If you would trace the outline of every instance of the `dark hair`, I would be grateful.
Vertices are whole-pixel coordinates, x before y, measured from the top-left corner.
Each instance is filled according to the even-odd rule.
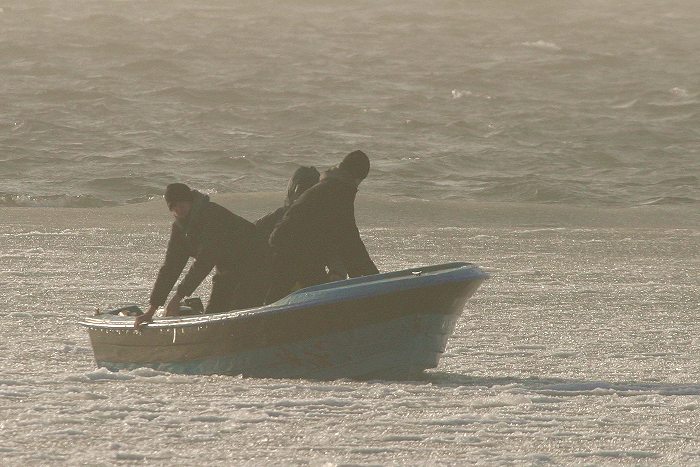
[[[182,183],[172,183],[174,184],[169,184],[166,188],[164,196],[166,203],[170,209],[176,203],[182,201],[193,201],[193,195],[191,189],[186,185]]]
[[[287,204],[291,204],[293,202],[303,193],[318,182],[320,178],[320,173],[314,166],[302,166],[297,168],[289,181],[287,189]]]
[[[340,169],[344,170],[352,174],[355,178],[364,179],[367,177],[370,167],[370,162],[368,156],[363,152],[359,150],[355,150],[347,155],[339,165]]]

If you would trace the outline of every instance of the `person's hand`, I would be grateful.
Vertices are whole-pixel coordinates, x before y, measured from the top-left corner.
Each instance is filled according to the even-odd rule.
[[[138,330],[142,325],[146,323],[151,322],[157,308],[157,307],[151,305],[148,310],[148,311],[143,314],[136,317],[134,323],[134,328]]]
[[[165,316],[178,316],[180,309],[180,303],[184,297],[176,293],[169,302],[165,310]]]

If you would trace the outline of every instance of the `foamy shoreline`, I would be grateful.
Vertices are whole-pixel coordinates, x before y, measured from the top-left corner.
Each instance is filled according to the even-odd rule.
[[[459,201],[437,201],[401,199],[378,195],[367,195],[359,193],[356,203],[356,215],[360,225],[378,227],[408,223],[413,227],[440,226],[504,226],[543,225],[555,227],[594,227],[700,229],[700,212],[693,206],[653,206],[600,208],[558,204],[512,203]],[[0,209],[3,224],[47,226],[59,228],[72,226],[91,227],[167,222],[171,217],[161,200],[144,203],[102,208],[84,208],[4,207]],[[212,195],[212,199],[251,221],[282,205],[283,193],[258,192]]]

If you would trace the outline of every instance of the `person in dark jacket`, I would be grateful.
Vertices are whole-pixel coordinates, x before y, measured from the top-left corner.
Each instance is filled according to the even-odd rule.
[[[173,223],[164,263],[160,269],[150,297],[150,306],[146,314],[136,317],[135,328],[151,320],[158,307],[163,305],[191,256],[195,259],[184,278],[180,282],[166,308],[165,316],[178,315],[181,301],[195,290],[212,270],[216,268],[211,293],[206,312],[212,313],[257,306],[263,303],[268,284],[269,248],[257,232],[253,224],[215,203],[210,201],[209,197],[181,183],[167,185],[165,199],[175,219]]]
[[[294,201],[308,189],[314,185],[319,181],[320,177],[318,170],[314,167],[303,166],[296,169],[288,183],[287,190],[287,194],[283,206],[259,219],[254,223],[260,234],[263,238],[268,239],[274,228],[284,215]]]
[[[276,226],[282,219],[289,208],[297,198],[299,198],[305,191],[320,181],[320,174],[314,166],[309,167],[303,166],[297,169],[288,182],[286,199],[283,206],[257,220],[255,225],[261,235],[267,240]],[[320,277],[325,275],[326,279],[324,282],[329,281],[341,280],[347,278],[347,273],[344,268],[341,261],[336,256],[328,259],[327,264],[322,269],[320,264],[318,273],[313,275]]]
[[[358,186],[368,175],[370,166],[369,158],[363,151],[354,151],[347,155],[339,165],[323,174],[319,183],[310,188],[292,203],[274,229],[268,241],[273,251],[272,282],[266,298],[266,304],[275,301],[297,288],[326,282],[327,278],[321,271],[337,258],[350,277],[377,274],[378,270],[371,259],[361,238],[355,221],[354,204]]]

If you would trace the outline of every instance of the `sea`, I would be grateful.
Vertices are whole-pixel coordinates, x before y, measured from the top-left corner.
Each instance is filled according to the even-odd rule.
[[[699,465],[700,456],[700,3],[695,0],[435,0],[327,0],[0,0],[0,463],[4,465],[295,465],[332,467],[382,465]],[[251,221],[282,205],[288,178],[300,164],[327,170],[356,148],[368,153],[372,167],[355,200],[358,227],[380,272],[454,261],[475,262],[491,276],[468,302],[438,367],[413,380],[323,381],[175,375],[148,369],[112,372],[96,367],[87,334],[77,321],[95,311],[129,303],[145,304],[165,251],[171,219],[161,196],[167,183],[184,182]],[[196,293],[206,299],[211,284],[208,279]]]

